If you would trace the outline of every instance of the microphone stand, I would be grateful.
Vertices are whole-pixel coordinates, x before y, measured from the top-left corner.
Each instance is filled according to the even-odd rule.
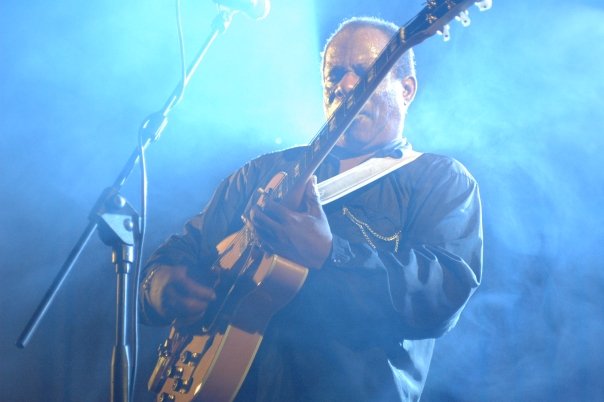
[[[131,364],[128,341],[129,333],[128,328],[134,328],[131,324],[132,299],[129,293],[132,285],[129,278],[130,270],[135,260],[134,245],[140,238],[140,218],[136,212],[119,193],[137,163],[141,155],[151,142],[157,141],[168,123],[167,118],[172,109],[180,100],[181,96],[208,50],[216,38],[227,30],[237,10],[219,7],[219,11],[212,23],[212,31],[193,62],[160,111],[151,114],[142,124],[138,131],[142,139],[141,146],[134,150],[113,184],[103,191],[89,214],[89,222],[73,248],[15,344],[20,348],[27,346],[67,276],[94,232],[98,227],[100,236],[104,243],[112,246],[112,262],[115,266],[117,276],[116,297],[116,343],[113,348],[111,377],[111,402],[127,402],[133,397],[131,386],[133,368]]]

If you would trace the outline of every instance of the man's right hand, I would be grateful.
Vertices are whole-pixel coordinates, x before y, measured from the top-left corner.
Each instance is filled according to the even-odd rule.
[[[149,301],[152,306],[162,317],[171,321],[175,319],[180,319],[188,322],[192,322],[200,318],[208,307],[208,304],[216,298],[215,292],[212,288],[201,285],[189,276],[187,267],[182,265],[176,266],[160,265],[153,268],[155,269],[149,285]]]

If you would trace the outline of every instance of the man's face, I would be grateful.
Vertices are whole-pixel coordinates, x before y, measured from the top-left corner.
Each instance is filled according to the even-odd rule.
[[[346,28],[335,36],[325,51],[323,71],[323,87],[324,111],[327,116],[331,115],[341,102],[343,97],[353,88],[360,76],[364,74],[388,42],[390,38],[379,29],[369,26]],[[353,152],[362,153],[373,149],[387,143],[400,136],[402,132],[407,105],[404,95],[403,81],[395,78],[391,71],[385,78],[367,102],[344,134],[338,141],[338,145],[344,147]]]

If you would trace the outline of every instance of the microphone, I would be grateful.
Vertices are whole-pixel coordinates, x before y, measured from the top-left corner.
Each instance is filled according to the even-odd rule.
[[[249,17],[253,19],[259,20],[264,18],[268,16],[270,9],[270,0],[213,0],[217,5],[225,7],[234,11],[240,11],[244,13]]]

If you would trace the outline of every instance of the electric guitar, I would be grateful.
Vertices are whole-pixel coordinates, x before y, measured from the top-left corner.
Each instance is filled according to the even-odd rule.
[[[217,298],[210,305],[199,322],[188,325],[175,321],[166,340],[159,348],[159,357],[148,383],[149,390],[156,393],[158,401],[199,402],[228,402],[234,399],[249,369],[262,340],[264,332],[272,316],[289,302],[303,285],[308,272],[306,268],[284,258],[264,252],[256,241],[253,230],[245,218],[252,205],[264,205],[267,197],[277,198],[288,207],[295,209],[300,205],[306,183],[397,60],[408,50],[436,33],[440,33],[448,40],[448,23],[457,16],[464,26],[468,24],[467,9],[474,0],[429,0],[421,12],[401,28],[393,37],[365,74],[348,94],[311,142],[298,162],[287,172],[280,172],[252,197],[243,216],[244,224],[242,229],[226,238],[217,246],[218,258],[210,268],[215,278],[213,285]],[[490,8],[490,0],[475,3],[482,10]]]

